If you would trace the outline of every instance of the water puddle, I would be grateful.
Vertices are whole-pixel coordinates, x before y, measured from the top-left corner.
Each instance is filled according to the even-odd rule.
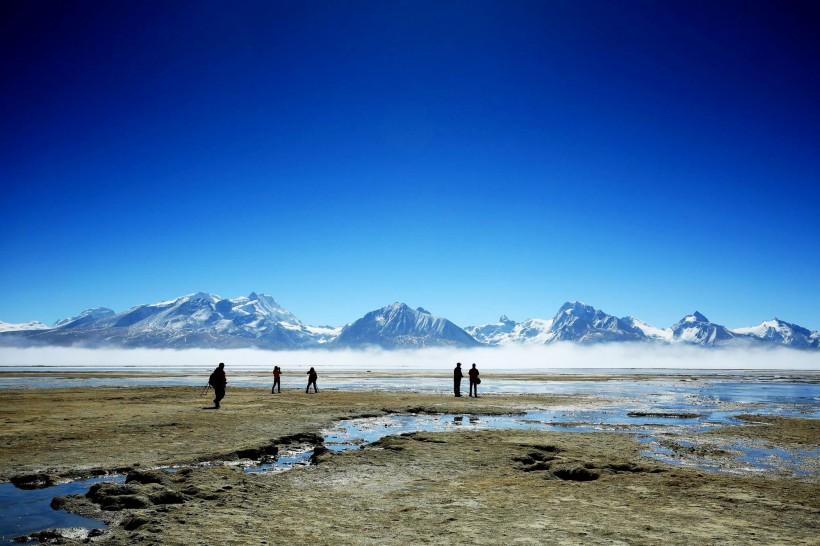
[[[522,415],[492,416],[480,416],[465,414],[417,415],[397,415],[340,421],[337,426],[323,432],[326,447],[333,451],[343,451],[378,441],[385,436],[416,432],[444,432],[462,430],[534,430],[576,432],[608,431],[634,434],[644,447],[642,455],[659,461],[716,472],[772,472],[801,477],[815,474],[820,454],[820,448],[802,449],[786,449],[769,446],[761,442],[743,442],[715,437],[706,442],[692,438],[697,434],[728,424],[750,426],[747,422],[734,419],[730,411],[703,411],[695,417],[691,413],[682,415],[668,410],[648,412],[620,407],[608,407],[593,410],[570,408],[529,411]]]
[[[0,483],[0,545],[20,544],[13,541],[14,537],[52,528],[74,528],[97,529],[107,527],[103,522],[51,508],[50,504],[53,497],[74,494],[85,494],[92,485],[105,481],[114,482],[123,482],[125,477],[110,475],[68,482],[41,489],[22,490],[9,483]]]

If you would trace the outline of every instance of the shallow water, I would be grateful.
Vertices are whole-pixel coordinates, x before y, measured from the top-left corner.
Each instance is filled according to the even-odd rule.
[[[104,481],[124,481],[124,476],[105,476],[73,481],[41,489],[27,490],[18,489],[12,483],[0,483],[0,544],[19,544],[12,541],[14,537],[49,528],[63,528],[78,527],[90,529],[107,527],[104,523],[60,510],[54,510],[49,506],[53,497],[74,494],[84,494],[94,484]]]
[[[697,417],[687,418],[650,416],[634,417],[627,414],[634,409],[610,406],[593,410],[568,408],[533,411],[520,415],[496,416],[483,416],[452,414],[434,415],[397,415],[341,421],[337,426],[324,432],[325,446],[334,451],[342,451],[377,441],[385,436],[422,431],[431,432],[492,429],[579,432],[609,431],[634,434],[643,445],[642,455],[660,461],[712,471],[741,472],[777,472],[800,477],[814,474],[806,465],[811,459],[820,460],[820,448],[800,449],[785,449],[766,445],[760,442],[740,442],[716,437],[709,440],[709,447],[729,452],[726,457],[704,457],[697,453],[675,452],[665,446],[661,440],[672,440],[685,448],[697,442],[685,438],[726,424],[749,426],[746,422],[735,419],[726,411],[704,411]]]

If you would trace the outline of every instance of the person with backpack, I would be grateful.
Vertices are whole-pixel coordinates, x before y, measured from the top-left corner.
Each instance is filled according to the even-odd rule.
[[[469,379],[469,396],[478,397],[477,392],[477,387],[481,381],[479,377],[479,372],[477,368],[475,363],[473,363],[472,368],[468,371]]]
[[[278,387],[278,393],[281,393],[281,388],[280,381],[281,371],[279,366],[275,366],[273,372],[274,381],[271,392],[273,394]]]
[[[313,385],[314,393],[318,393],[318,389],[316,383],[318,376],[313,366],[307,373],[308,377],[308,382],[305,393],[308,393],[311,385]]]
[[[220,409],[220,401],[224,398],[227,380],[224,368],[224,363],[220,363],[210,376],[208,383],[214,390],[215,397],[214,400],[214,409]]]

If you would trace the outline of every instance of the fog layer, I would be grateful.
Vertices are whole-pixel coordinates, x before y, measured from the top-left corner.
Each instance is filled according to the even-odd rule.
[[[468,364],[475,362],[483,372],[543,369],[635,368],[640,369],[739,369],[820,370],[820,351],[801,351],[783,348],[769,349],[710,349],[680,345],[664,346],[622,343],[591,346],[564,344],[467,349],[433,348],[410,350],[319,350],[273,351],[254,349],[194,349],[176,350],[154,349],[102,349],[49,347],[31,348],[0,348],[0,366],[11,367],[26,366],[96,367],[111,368],[135,367],[166,368],[212,366],[221,361],[234,368],[269,368],[274,364],[289,368],[301,368],[308,365],[331,369],[382,370],[388,369],[411,370],[448,370],[457,362]]]

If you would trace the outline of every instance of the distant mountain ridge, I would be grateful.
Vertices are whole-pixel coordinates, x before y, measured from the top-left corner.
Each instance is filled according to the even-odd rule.
[[[532,318],[519,322],[502,315],[498,322],[462,328],[445,318],[436,316],[421,307],[416,308],[397,302],[372,311],[342,327],[306,325],[270,296],[253,292],[246,296],[230,298],[199,292],[170,300],[137,306],[120,313],[104,307],[92,308],[48,326],[36,321],[20,324],[0,323],[0,344],[10,346],[58,345],[173,348],[229,348],[254,347],[266,349],[341,348],[379,347],[383,349],[536,345],[564,342],[591,344],[621,342],[696,345],[706,347],[733,346],[780,346],[808,350],[820,349],[820,332],[775,318],[755,326],[731,329],[711,321],[696,310],[668,328],[659,328],[632,317],[617,317],[578,301],[564,303],[551,319]]]
[[[376,346],[388,349],[437,346],[453,346],[468,347],[481,345],[472,336],[447,319],[434,316],[423,308],[413,309],[403,303],[398,302],[370,312],[342,329],[334,344],[341,347],[353,347]]]
[[[535,321],[547,327],[539,333],[539,343],[550,343],[564,341],[586,344],[613,342],[650,342],[668,344],[680,343],[707,347],[724,346],[782,346],[800,349],[820,349],[820,331],[814,331],[777,319],[766,321],[757,326],[732,329],[712,322],[698,311],[684,317],[669,328],[658,328],[632,317],[619,318],[577,301],[565,303],[551,320],[533,319],[518,323],[504,316],[502,322],[479,326],[469,326],[464,329],[488,345],[530,344],[530,339],[526,336],[514,334]]]
[[[107,308],[89,309],[73,317],[57,321],[53,328],[18,332],[15,336],[3,336],[20,341],[21,335],[29,345],[71,345],[176,348],[189,347],[205,347],[228,348],[234,347],[293,348],[323,344],[336,337],[337,330],[329,327],[312,327],[303,324],[291,313],[277,304],[271,296],[253,293],[247,296],[230,299],[200,292],[161,302],[137,306],[118,314]]]

